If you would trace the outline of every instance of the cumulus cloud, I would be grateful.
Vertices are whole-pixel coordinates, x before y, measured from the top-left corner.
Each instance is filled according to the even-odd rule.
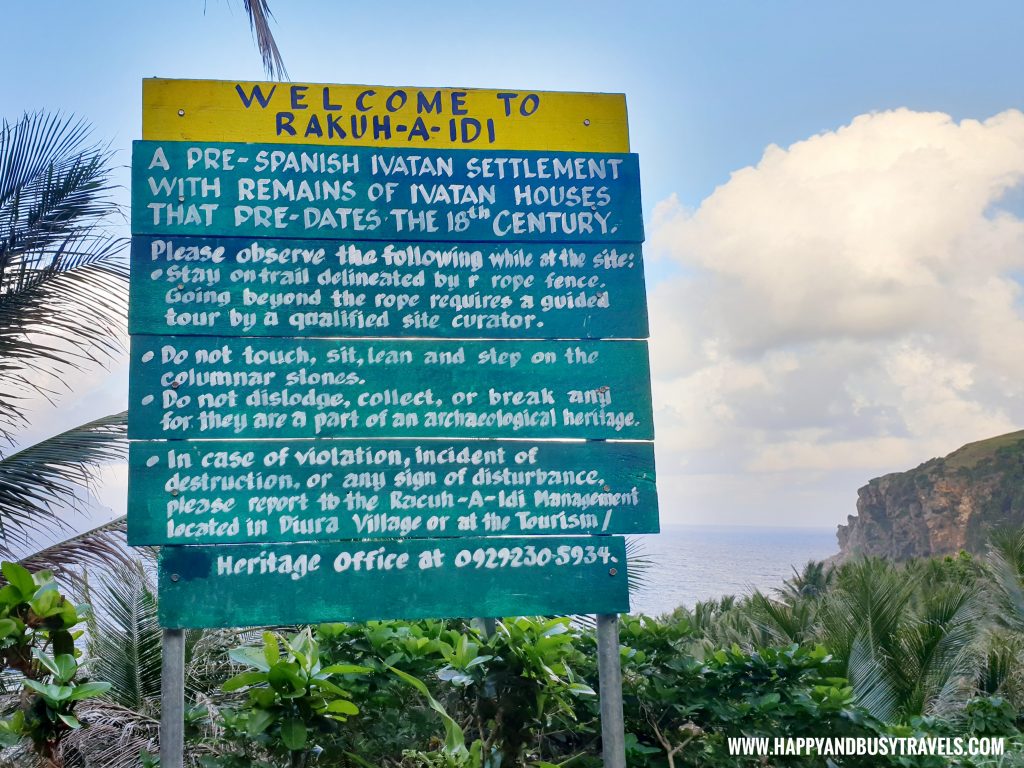
[[[999,203],[1024,180],[1024,113],[1010,110],[984,121],[953,121],[948,115],[900,110],[856,117],[850,124],[784,148],[769,146],[758,164],[738,171],[693,211],[671,198],[657,205],[649,251],[680,266],[677,276],[653,285],[650,291],[660,473],[674,498],[665,506],[686,520],[832,524],[852,511],[856,488],[875,474],[904,469],[970,441],[1024,427],[1024,305],[1020,280],[1024,272],[1024,221]],[[756,508],[742,511],[730,498],[749,499]],[[862,478],[848,488],[852,469]]]

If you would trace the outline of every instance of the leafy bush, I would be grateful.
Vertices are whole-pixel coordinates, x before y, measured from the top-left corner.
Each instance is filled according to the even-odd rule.
[[[78,702],[104,694],[111,686],[105,682],[90,682],[79,679],[80,668],[75,640],[80,633],[76,629],[83,621],[89,606],[76,606],[60,594],[52,573],[43,571],[33,574],[16,563],[2,562],[2,572],[7,584],[0,591],[0,651],[5,673],[13,673],[20,677],[23,689],[17,708],[11,716],[0,722],[0,745],[13,746],[28,738],[38,755],[51,766],[63,765],[59,747],[61,740],[71,732],[83,727],[74,711]]]

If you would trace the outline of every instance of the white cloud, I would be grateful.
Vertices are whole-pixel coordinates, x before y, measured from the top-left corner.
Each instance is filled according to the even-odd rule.
[[[764,499],[764,505],[746,521],[764,522],[764,509],[785,510],[799,521],[832,524],[851,512],[856,486],[848,487],[851,469],[860,470],[858,485],[877,473],[904,469],[970,441],[1024,426],[1024,316],[1020,278],[1024,271],[1024,221],[998,206],[1005,193],[1024,182],[1024,112],[1008,111],[982,122],[900,110],[859,116],[848,125],[784,148],[769,146],[758,165],[738,171],[692,212],[672,197],[656,206],[651,250],[679,263],[681,274],[651,287],[652,352],[658,420],[659,472],[674,490],[665,511],[695,522],[739,514],[730,498]]]

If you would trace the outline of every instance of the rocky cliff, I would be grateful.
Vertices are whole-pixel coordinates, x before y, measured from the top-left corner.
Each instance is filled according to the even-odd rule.
[[[839,560],[862,555],[886,557],[894,560],[950,554],[964,550],[975,553],[983,551],[990,530],[1007,527],[1024,527],[1024,430],[963,446],[944,458],[935,458],[911,470],[874,479],[858,490],[857,515],[848,517],[848,524],[838,526]]]

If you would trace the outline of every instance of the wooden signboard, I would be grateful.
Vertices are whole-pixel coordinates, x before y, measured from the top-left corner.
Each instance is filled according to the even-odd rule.
[[[446,148],[492,148],[529,150],[595,152],[626,152],[629,148],[625,97],[621,94],[568,93],[558,92],[293,83],[149,79],[143,81],[144,140],[272,142],[282,144],[306,144]]]
[[[582,538],[472,538],[314,544],[167,547],[161,552],[159,578],[161,624],[166,627],[228,627],[402,618],[613,613],[628,610],[624,541],[617,536]]]
[[[637,155],[630,154],[402,149],[287,147],[270,144],[155,142],[133,143],[132,180],[132,226],[134,234],[305,238],[398,239],[445,241],[588,243],[642,242],[643,234]]]
[[[144,84],[144,139],[133,147],[129,511],[131,544],[161,546],[161,619],[169,627],[235,626],[368,618],[621,611],[628,605],[624,543],[610,534],[657,531],[645,289],[640,243],[643,239],[637,156],[629,154],[624,97],[616,95],[292,84],[149,80]]]
[[[149,545],[308,541],[312,539],[354,539],[635,533],[659,530],[652,443],[626,442],[337,440],[333,441],[234,441],[133,442],[128,463],[134,478],[129,497],[129,544],[137,546]]]
[[[139,236],[133,239],[129,331],[138,334],[282,336],[416,336],[476,338],[647,338],[648,332],[642,256],[639,245],[423,242],[313,240],[301,241],[262,238],[165,237]],[[262,321],[270,308],[277,322],[269,325]]]
[[[597,613],[605,766],[624,768],[616,613],[628,610],[626,544],[616,534],[658,531],[644,280],[640,245],[643,235],[637,155],[630,154],[623,95],[243,82],[146,80],[143,95],[143,140],[133,145],[129,509],[129,543],[160,546],[160,619],[164,634],[161,765],[181,767],[184,628],[231,627],[397,618]]]
[[[136,336],[132,338],[129,396],[135,418],[129,422],[129,437],[139,439],[251,437],[514,437],[652,439],[653,421],[649,382],[637,373],[649,370],[646,341],[448,341],[293,339],[274,338],[257,340],[233,337],[178,337]]]

